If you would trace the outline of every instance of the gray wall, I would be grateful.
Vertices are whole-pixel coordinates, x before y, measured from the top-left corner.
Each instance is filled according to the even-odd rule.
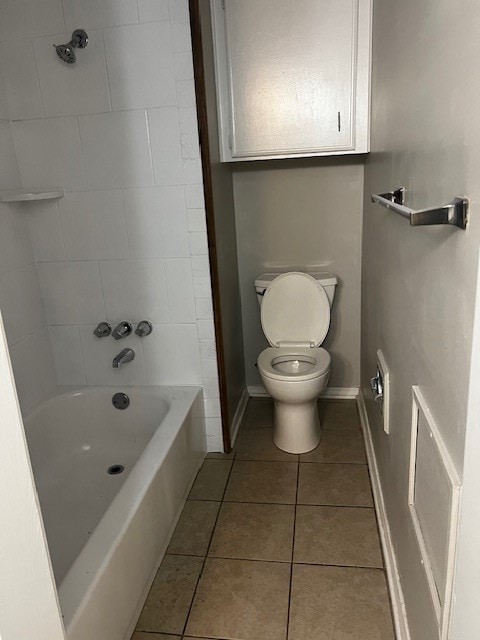
[[[458,3],[453,0],[376,0],[374,8],[372,126],[372,150],[365,174],[362,310],[362,383],[366,398],[371,398],[367,381],[375,372],[375,351],[381,347],[391,368],[392,382],[391,434],[387,437],[382,431],[376,406],[370,400],[367,406],[406,603],[413,640],[433,640],[436,636],[434,615],[407,505],[407,490],[412,394],[411,385],[420,385],[458,471],[462,475],[479,240],[480,154],[478,143],[480,124],[478,71],[480,16],[477,2]],[[406,220],[370,203],[370,194],[403,185],[407,187],[413,208],[448,202],[456,195],[469,195],[472,205],[469,229],[465,232],[446,228],[411,228]],[[446,41],[462,43],[454,49],[445,45]]]
[[[243,341],[241,305],[237,259],[237,240],[235,224],[235,214],[232,172],[232,165],[220,163],[218,133],[218,128],[211,21],[208,3],[200,1],[205,72],[205,81],[207,112],[209,128],[209,139],[215,224],[216,246],[220,292],[219,296],[225,365],[225,380],[227,391],[228,413],[231,427],[237,406],[246,387],[243,353]]]
[[[268,345],[261,329],[259,309],[254,289],[255,276],[272,269],[279,268],[319,267],[337,274],[339,282],[332,311],[331,327],[324,345],[332,355],[332,371],[329,387],[358,387],[360,380],[360,295],[363,174],[363,158],[329,158],[315,160],[275,161],[246,163],[235,167],[234,181],[239,263],[247,384],[253,386],[262,384],[255,365],[260,352]]]

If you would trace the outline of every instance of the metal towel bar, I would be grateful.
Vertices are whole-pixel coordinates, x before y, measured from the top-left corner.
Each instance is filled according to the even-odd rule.
[[[456,226],[461,229],[466,229],[468,217],[468,198],[456,197],[450,204],[438,207],[428,208],[417,210],[412,209],[404,205],[405,189],[404,187],[381,194],[372,194],[372,202],[377,203],[402,216],[409,219],[411,226],[444,224]]]

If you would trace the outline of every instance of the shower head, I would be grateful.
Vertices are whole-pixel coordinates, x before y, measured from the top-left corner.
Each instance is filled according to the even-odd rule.
[[[83,29],[78,29],[73,32],[71,41],[65,44],[59,45],[54,45],[57,55],[60,59],[68,64],[72,64],[76,62],[76,56],[74,50],[76,48],[85,48],[88,43],[88,35]]]

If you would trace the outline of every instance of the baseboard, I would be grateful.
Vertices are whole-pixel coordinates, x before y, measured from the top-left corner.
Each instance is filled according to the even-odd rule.
[[[357,387],[346,388],[342,387],[327,387],[320,396],[321,398],[342,399],[352,399],[357,397],[359,393],[359,388]],[[251,397],[269,397],[269,395],[263,386],[247,386],[248,392]]]
[[[240,427],[242,423],[249,397],[249,390],[245,388],[238,403],[232,422],[231,429],[231,446],[233,447],[235,443]]]
[[[379,527],[380,537],[384,555],[385,565],[390,594],[394,622],[397,640],[410,640],[410,635],[403,594],[390,528],[387,516],[379,472],[372,440],[369,420],[362,391],[360,390],[357,400],[361,423],[364,436],[375,506]]]

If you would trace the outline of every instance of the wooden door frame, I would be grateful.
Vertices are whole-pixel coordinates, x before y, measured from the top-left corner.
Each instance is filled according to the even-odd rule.
[[[14,640],[30,638],[37,640],[65,640],[63,625],[51,563],[27,445],[3,323],[0,314],[0,523],[0,618],[1,640]]]
[[[199,0],[189,0],[190,22],[193,58],[196,103],[200,144],[205,202],[207,233],[214,319],[217,361],[222,422],[222,430],[224,449],[227,454],[231,451],[230,420],[227,391],[224,340],[222,324],[221,299],[215,223],[215,212],[214,207],[208,123],[205,82],[204,61]]]

